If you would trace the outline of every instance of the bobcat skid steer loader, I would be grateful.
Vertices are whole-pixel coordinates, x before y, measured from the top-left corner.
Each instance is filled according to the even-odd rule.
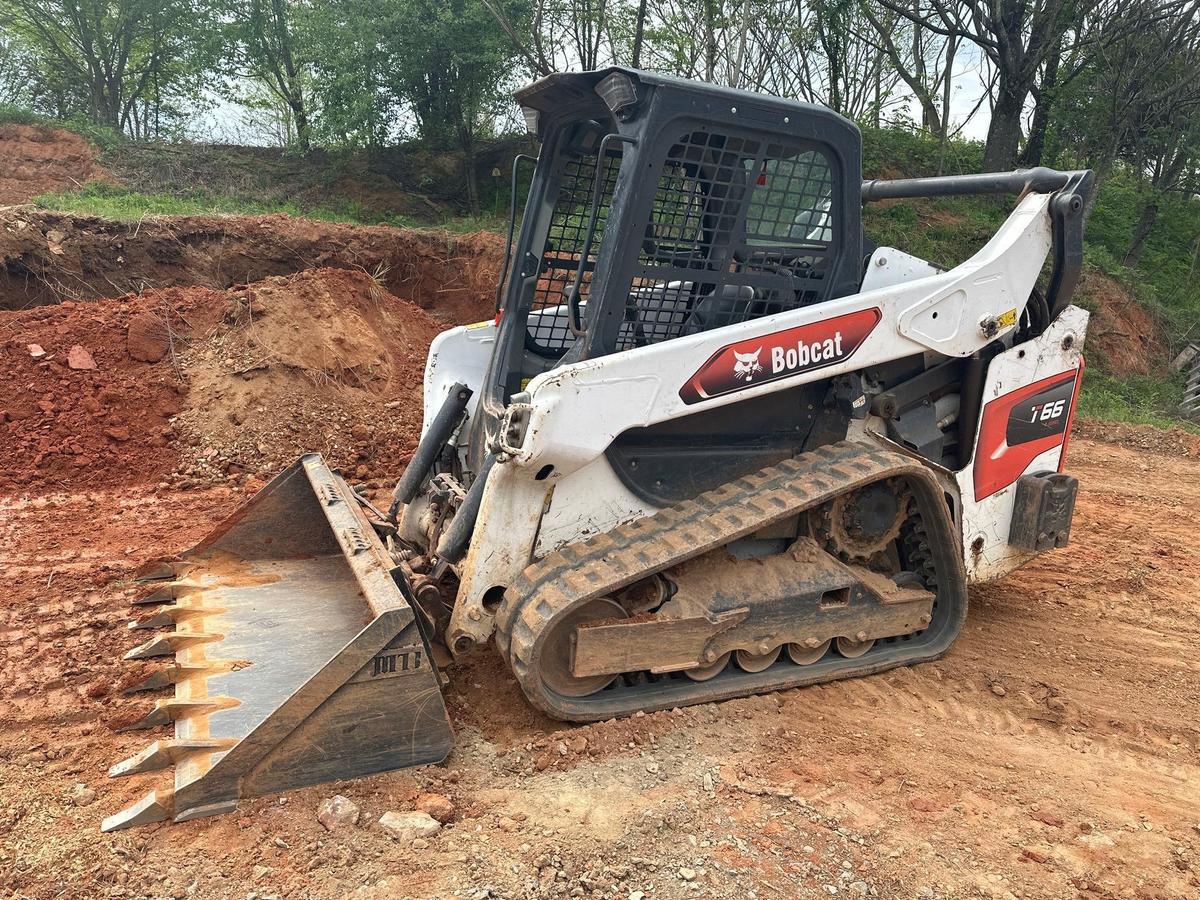
[[[453,744],[436,659],[460,658],[492,639],[531,704],[559,720],[588,721],[811,684],[931,660],[946,651],[965,621],[968,583],[998,577],[1068,540],[1077,482],[1061,470],[1080,380],[1087,313],[1068,304],[1079,274],[1089,172],[1034,171],[863,183],[860,134],[853,124],[824,108],[626,69],[548,76],[515,95],[540,144],[518,239],[499,281],[496,320],[448,330],[433,342],[426,365],[424,434],[386,512],[372,507],[316,455],[302,457],[194,549],[145,567],[149,613],[135,626],[166,629],[129,653],[135,659],[162,657],[144,686],[172,691],[141,724],[174,730],[113,770],[118,776],[174,765],[174,782],[105,822],[104,829],[226,812],[242,797],[442,760]],[[994,192],[1018,195],[1010,216],[975,256],[948,270],[864,239],[860,218],[864,202]]]

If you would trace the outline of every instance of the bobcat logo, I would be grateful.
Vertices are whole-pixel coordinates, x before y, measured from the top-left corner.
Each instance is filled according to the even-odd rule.
[[[752,381],[754,375],[761,372],[763,368],[759,361],[762,347],[752,353],[743,353],[733,352],[736,359],[733,371],[735,376],[747,382]]]

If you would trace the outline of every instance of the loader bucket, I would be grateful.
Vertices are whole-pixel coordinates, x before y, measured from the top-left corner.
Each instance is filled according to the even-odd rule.
[[[131,628],[169,628],[129,652],[128,659],[166,657],[139,689],[174,687],[174,698],[158,700],[152,712],[132,727],[174,726],[173,738],[159,740],[109,771],[119,777],[174,765],[174,787],[157,790],[102,824],[103,832],[170,818],[179,821],[231,811],[240,798],[441,761],[449,751],[453,738],[429,647],[407,586],[346,483],[315,453],[290,466],[196,546],[178,556],[148,564],[137,575],[152,587],[138,602],[151,611]]]

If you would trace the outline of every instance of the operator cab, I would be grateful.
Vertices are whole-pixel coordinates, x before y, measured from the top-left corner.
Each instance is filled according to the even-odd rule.
[[[820,302],[857,291],[860,269],[860,136],[855,125],[822,107],[621,68],[551,75],[516,93],[528,126],[542,141],[513,264],[503,296],[498,370],[493,372],[493,400],[502,405],[534,375],[561,364],[593,358]]]

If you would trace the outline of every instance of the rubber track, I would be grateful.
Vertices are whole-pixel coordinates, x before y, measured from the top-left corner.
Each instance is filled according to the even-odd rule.
[[[742,538],[847,491],[885,477],[902,476],[935,483],[926,468],[901,454],[858,443],[839,442],[779,463],[641,519],[561,549],[526,568],[506,592],[496,618],[496,643],[531,703],[554,717],[585,721],[632,713],[638,709],[698,703],[772,689],[769,678],[741,678],[746,684],[731,691],[721,675],[709,682],[688,682],[683,696],[671,696],[662,702],[640,703],[632,689],[628,709],[613,707],[612,701],[592,703],[590,696],[569,701],[546,692],[537,674],[538,641],[555,618],[577,604],[611,593],[648,576]]]

